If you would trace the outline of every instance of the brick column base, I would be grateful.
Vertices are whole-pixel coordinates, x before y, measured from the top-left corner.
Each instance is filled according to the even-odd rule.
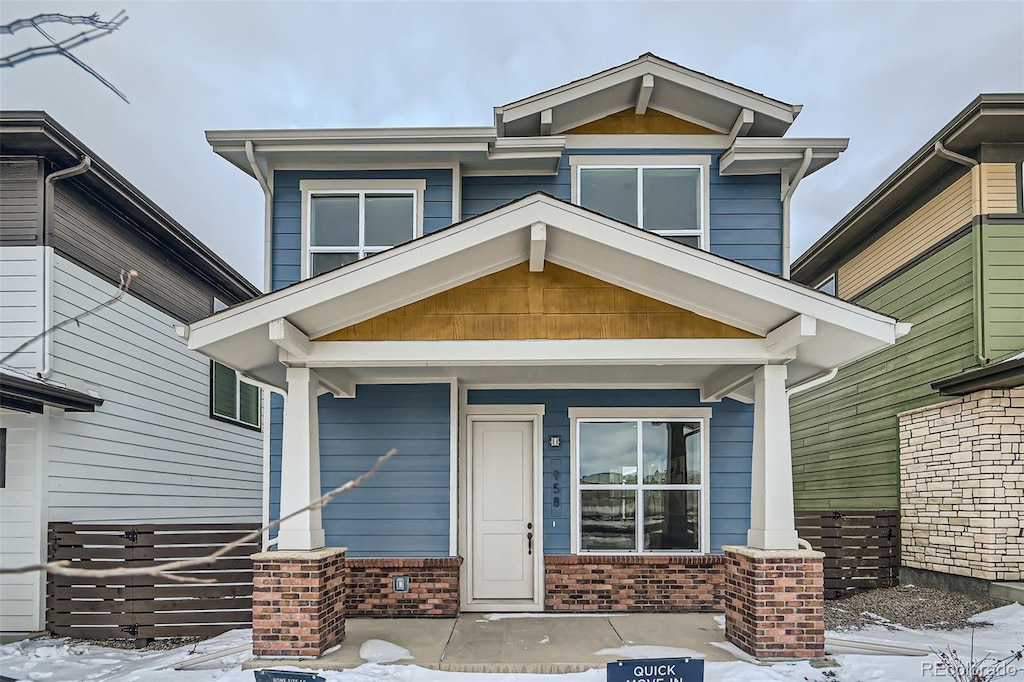
[[[253,605],[253,653],[255,657],[295,658],[318,657],[345,638],[345,589],[346,579],[345,548],[328,548],[314,551],[276,551],[254,554]]]
[[[824,656],[824,626],[823,553],[809,550],[761,550],[743,546],[725,546],[724,550],[728,561],[726,572],[726,638],[748,654],[764,659],[814,658]]]

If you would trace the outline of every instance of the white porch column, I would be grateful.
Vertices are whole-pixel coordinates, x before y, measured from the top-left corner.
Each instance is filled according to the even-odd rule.
[[[798,550],[794,515],[789,404],[786,388],[787,369],[786,365],[764,365],[753,373],[755,395],[751,503],[751,522],[747,543],[750,547],[766,550]]]
[[[281,517],[304,507],[321,496],[317,396],[319,386],[316,373],[308,368],[288,367],[287,372],[287,393],[284,409],[280,509]],[[314,550],[325,547],[325,536],[322,524],[321,509],[305,512],[281,524],[278,534],[277,550]]]

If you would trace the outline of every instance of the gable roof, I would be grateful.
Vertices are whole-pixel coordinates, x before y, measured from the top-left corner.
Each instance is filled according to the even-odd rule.
[[[790,382],[798,383],[893,343],[900,331],[895,320],[744,265],[616,221],[539,192],[453,226],[234,307],[188,326],[189,346],[261,382],[283,386],[284,372],[276,344],[269,340],[269,325],[283,319],[308,338],[316,338],[530,259],[539,233],[544,234],[542,259],[763,337],[802,314],[816,319],[817,333],[803,343],[790,365]],[[765,348],[767,339],[744,341]]]
[[[795,261],[792,266],[792,279],[810,285],[818,284],[843,264],[885,233],[879,226],[891,215],[900,210],[919,195],[934,188],[944,175],[957,168],[967,169],[939,153],[935,145],[940,144],[948,150],[961,155],[974,156],[982,143],[1024,143],[1024,93],[1010,94],[981,94],[946,125]]]
[[[167,256],[174,259],[195,277],[209,283],[225,303],[232,304],[252,298],[260,293],[258,289],[191,233],[44,111],[0,111],[0,156],[41,156],[58,168],[74,167],[88,156],[90,167],[76,179],[130,218],[144,236],[159,245]]]
[[[649,107],[727,135],[746,109],[753,113],[753,124],[747,131],[750,136],[783,136],[802,108],[691,69],[647,52],[631,61],[499,107],[494,110],[495,124],[501,137],[541,136],[547,127],[550,134],[557,134],[628,108],[636,108],[638,114]]]

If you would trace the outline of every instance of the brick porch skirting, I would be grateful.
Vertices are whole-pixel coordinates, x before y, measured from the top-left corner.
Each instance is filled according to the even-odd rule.
[[[684,611],[719,610],[723,607],[726,556],[719,555],[693,556],[584,556],[553,555],[545,557],[546,591],[546,610],[563,611]]]
[[[824,655],[824,628],[823,553],[809,550],[792,550],[766,551],[743,546],[725,546],[725,552],[728,562],[726,581],[726,638],[747,653],[765,659],[820,657]]]
[[[459,614],[460,606],[459,578],[462,557],[439,558],[349,558],[346,562],[348,569],[348,583],[346,599],[346,612],[353,617],[454,617]],[[396,575],[409,577],[409,591],[405,593],[393,592],[393,579]]]
[[[346,565],[344,547],[309,551],[273,551],[254,554],[253,603],[253,656],[258,657],[292,658],[297,657],[316,657],[345,638],[345,601]]]

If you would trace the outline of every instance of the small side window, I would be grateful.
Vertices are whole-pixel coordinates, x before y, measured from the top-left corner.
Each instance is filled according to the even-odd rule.
[[[213,361],[211,375],[211,417],[238,423],[259,430],[261,426],[261,395],[258,387],[240,380],[234,370],[220,363]]]

